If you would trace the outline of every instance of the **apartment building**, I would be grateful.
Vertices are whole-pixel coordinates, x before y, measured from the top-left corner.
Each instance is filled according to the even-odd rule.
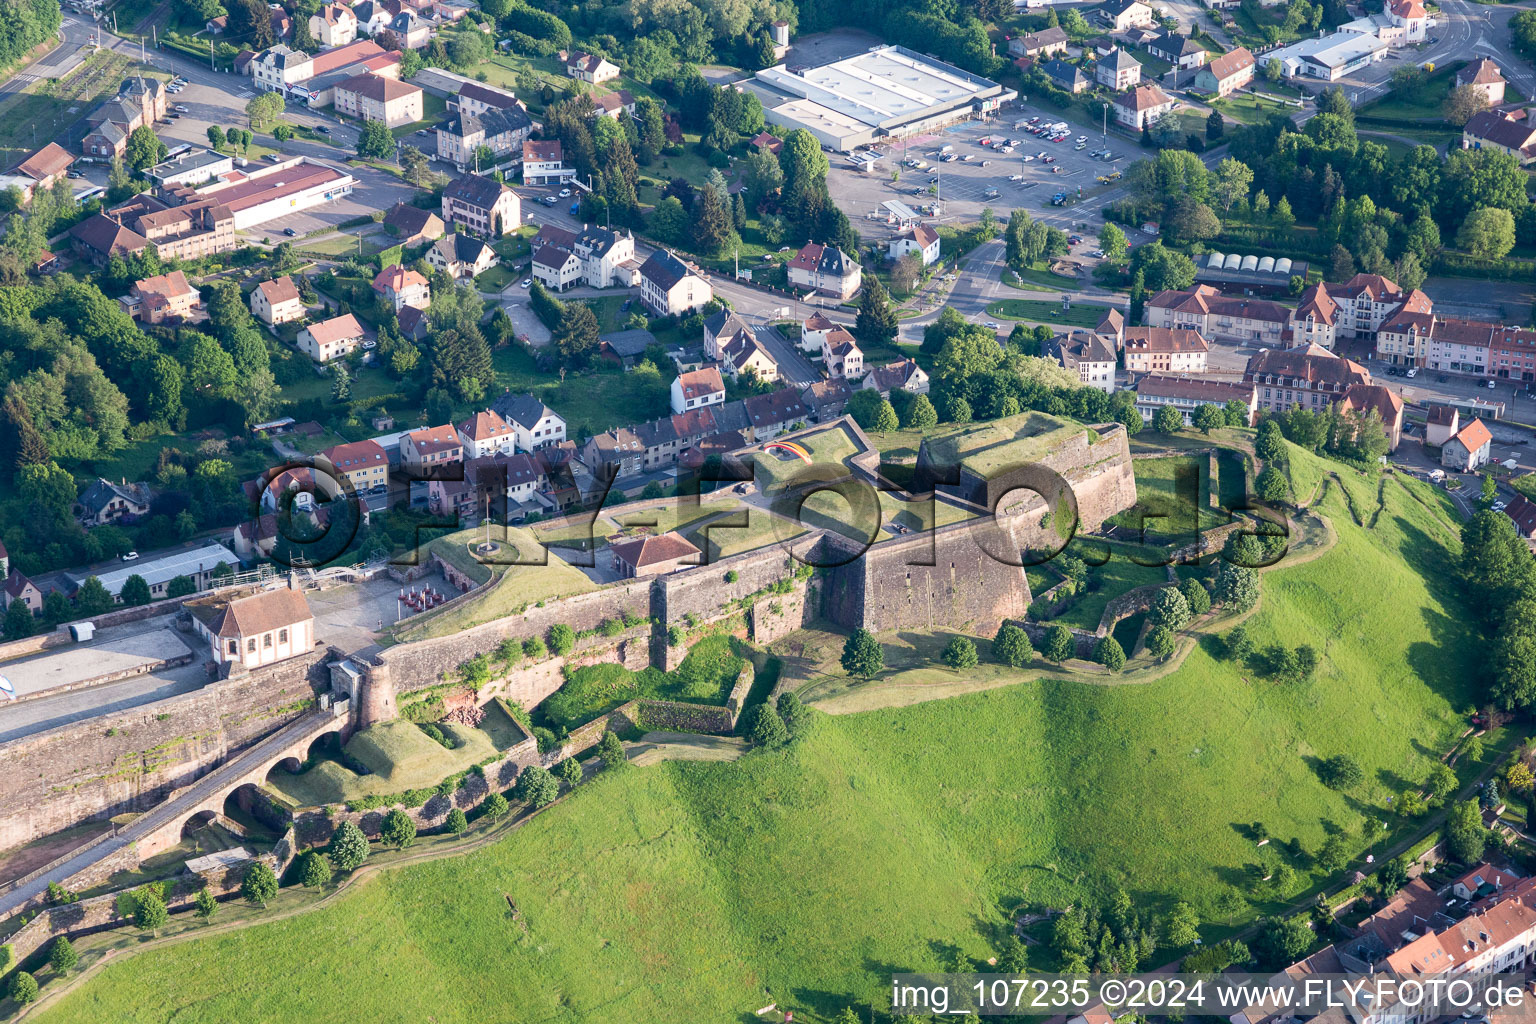
[[[520,198],[510,187],[493,179],[469,173],[457,179],[445,187],[442,196],[442,220],[448,224],[456,224],[469,231],[499,238],[521,224]]]
[[[1122,339],[1126,370],[1135,373],[1202,373],[1206,372],[1209,346],[1198,330],[1182,328],[1142,327],[1124,329]]]

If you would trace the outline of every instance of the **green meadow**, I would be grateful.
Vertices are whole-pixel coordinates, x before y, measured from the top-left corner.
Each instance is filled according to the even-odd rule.
[[[1017,908],[1062,905],[1121,886],[1150,909],[1186,898],[1210,918],[1218,896],[1233,888],[1252,901],[1235,924],[1299,903],[1331,878],[1306,871],[1283,901],[1252,890],[1246,866],[1280,854],[1257,850],[1244,831],[1252,821],[1315,852],[1335,826],[1363,856],[1362,819],[1378,820],[1375,854],[1422,827],[1385,813],[1387,797],[1420,780],[1461,731],[1479,653],[1456,600],[1454,520],[1435,491],[1309,463],[1301,470],[1339,474],[1315,505],[1337,531],[1337,545],[1319,558],[1264,573],[1262,605],[1247,623],[1257,644],[1314,645],[1321,665],[1310,683],[1281,684],[1213,656],[1214,642],[1199,643],[1177,670],[1139,685],[1094,685],[1027,668],[1017,684],[925,703],[816,717],[812,731],[784,752],[750,753],[737,762],[670,762],[601,776],[501,841],[472,854],[386,872],[319,909],[288,919],[144,953],[110,966],[35,1018],[45,1024],[418,1021],[471,1024],[493,1021],[745,1021],[770,1002],[819,1022],[849,1004],[880,1004],[891,971],[945,968],[958,952],[980,960],[995,953]],[[1315,759],[1348,752],[1365,768],[1366,782],[1352,793],[1332,792],[1315,778]],[[1031,948],[1034,967],[1052,967],[1043,947]],[[1457,768],[1468,782],[1482,766],[1463,759]],[[1208,940],[1229,932],[1225,919],[1202,931]],[[865,684],[875,695],[898,677]]]

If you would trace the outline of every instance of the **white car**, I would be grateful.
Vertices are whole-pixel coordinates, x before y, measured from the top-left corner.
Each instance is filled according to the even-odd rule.
[[[1496,382],[1491,379],[1487,381],[1487,387],[1490,389],[1494,389],[1496,386]]]
[[[1023,175],[1019,174],[1015,174],[1009,176],[1008,180],[1015,182],[1023,180]],[[1026,156],[1026,162],[1028,159]]]
[[[189,108],[184,105],[179,105],[179,104],[174,107],[175,111],[179,113],[189,113]]]
[[[525,289],[531,287],[531,279],[524,279],[521,283],[521,287]]]
[[[1405,377],[1410,379],[1414,378],[1418,375],[1419,369],[1418,367],[1409,367],[1405,373]]]
[[[1033,162],[1036,158],[1032,155],[1025,154],[1022,159],[1022,162],[1026,163]],[[1018,176],[1021,178],[1023,176]]]
[[[371,350],[377,347],[377,342],[373,339],[364,339],[361,344],[361,347],[366,350]]]
[[[989,329],[996,330],[1000,329],[998,323],[989,321],[985,323],[985,327]]]
[[[1087,143],[1087,135],[1079,135],[1075,141],[1081,143]]]
[[[128,562],[136,560],[140,557],[138,551],[134,550],[126,553],[120,556],[120,560],[124,562]]]

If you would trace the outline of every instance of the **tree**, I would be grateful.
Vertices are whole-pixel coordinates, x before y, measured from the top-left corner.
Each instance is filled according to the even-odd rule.
[[[137,574],[132,574],[124,582],[120,592],[121,601],[126,606],[140,606],[149,604],[152,598],[148,584],[143,577]]]
[[[1178,901],[1170,911],[1166,924],[1166,935],[1169,945],[1176,947],[1191,947],[1198,939],[1199,916],[1188,902]]]
[[[600,341],[601,329],[593,309],[585,302],[570,302],[565,304],[562,316],[554,337],[556,347],[567,365],[575,367],[584,366],[596,351]]]
[[[38,996],[38,985],[33,975],[25,971],[18,971],[9,981],[9,994],[12,1000],[18,1005],[23,1006],[34,1002]]]
[[[1076,643],[1071,631],[1064,625],[1057,624],[1048,628],[1043,638],[1040,650],[1044,657],[1059,664],[1076,655]]]
[[[1487,97],[1473,85],[1467,84],[1451,90],[1442,104],[1442,112],[1445,120],[1458,127],[1464,126],[1473,116],[1490,108]]]
[[[462,809],[455,807],[450,810],[445,821],[446,832],[455,836],[461,836],[468,828],[467,817]]]
[[[399,849],[403,849],[414,841],[417,831],[415,822],[403,811],[397,808],[391,810],[385,817],[380,827],[380,838],[385,842]]]
[[[243,897],[265,909],[269,901],[278,894],[278,881],[272,869],[266,862],[258,860],[252,862],[247,869],[242,880],[241,893]]]
[[[7,607],[4,619],[4,635],[7,640],[17,640],[33,635],[36,629],[36,621],[29,607],[21,600],[13,600]]]
[[[518,775],[513,792],[514,797],[536,809],[542,808],[555,800],[559,794],[559,785],[549,771],[538,765],[531,765],[523,769]]]
[[[383,160],[391,157],[395,151],[395,140],[389,129],[382,121],[368,121],[362,126],[357,143],[357,153],[362,157],[370,157]]]
[[[991,653],[993,660],[1017,668],[1024,666],[1033,658],[1034,650],[1027,635],[1023,629],[1017,626],[1005,623],[999,629],[992,642]]]
[[[754,747],[768,749],[780,747],[789,740],[790,734],[776,709],[771,705],[764,703],[757,706],[748,734],[750,741]]]
[[[1173,633],[1165,626],[1156,626],[1148,632],[1146,643],[1146,649],[1151,656],[1160,661],[1165,659],[1173,653],[1175,646]]]
[[[331,390],[331,401],[336,404],[340,404],[350,401],[351,376],[345,364],[338,362],[332,365],[331,372],[332,383]]]
[[[557,775],[572,789],[576,788],[582,781],[584,774],[580,761],[574,757],[567,757],[556,766]]]
[[[1179,409],[1171,405],[1161,405],[1153,418],[1153,426],[1156,431],[1166,434],[1172,434],[1178,432],[1184,425],[1183,416]]]
[[[1128,244],[1124,231],[1117,225],[1112,222],[1106,222],[1099,232],[1098,239],[1100,247],[1104,252],[1106,261],[1115,264],[1121,264],[1125,261],[1128,250]]]
[[[1494,207],[1483,207],[1470,211],[1456,235],[1457,246],[1472,255],[1484,259],[1501,259],[1512,249],[1516,241],[1514,217],[1508,210]]]
[[[282,96],[278,92],[264,91],[259,93],[246,104],[245,110],[253,129],[260,131],[264,130],[283,113],[285,104]]]
[[[605,770],[611,770],[626,764],[626,756],[623,744],[617,734],[610,731],[605,733],[598,745],[598,757],[602,761]]]
[[[698,252],[707,256],[717,255],[727,248],[733,235],[728,212],[724,202],[713,189],[706,188],[696,191],[693,207],[692,237]]]
[[[1126,657],[1123,649],[1119,642],[1111,635],[1104,635],[1096,644],[1094,650],[1094,660],[1114,672],[1120,671],[1125,665]]]
[[[333,834],[327,848],[327,855],[337,870],[350,871],[361,865],[369,855],[370,849],[368,840],[356,823],[346,820],[340,825]]]
[[[898,418],[893,406],[889,400],[881,399],[875,407],[875,412],[873,420],[869,427],[870,431],[882,433],[898,430],[899,425]]]
[[[50,952],[49,957],[50,966],[61,975],[66,974],[78,964],[78,956],[67,937],[61,936],[55,940]]]
[[[951,639],[942,652],[942,661],[951,668],[960,671],[974,667],[978,662],[977,652],[974,643],[968,637],[956,636]]]
[[[906,411],[906,421],[904,425],[907,429],[928,430],[937,425],[937,413],[927,395],[917,395],[913,400],[909,402]]]
[[[1427,775],[1424,787],[1430,797],[1438,801],[1443,801],[1455,795],[1459,785],[1459,781],[1454,770],[1448,765],[1438,760]]]
[[[1317,770],[1320,780],[1329,788],[1341,791],[1356,788],[1364,781],[1364,773],[1356,760],[1348,754],[1337,754],[1321,760]]]
[[[1207,403],[1199,406],[1193,411],[1192,418],[1195,426],[1207,435],[1214,429],[1225,426],[1227,418],[1223,407]]]
[[[129,166],[136,170],[143,170],[162,161],[168,151],[166,146],[155,135],[152,128],[146,125],[141,125],[130,134],[124,152],[124,156]]]
[[[493,821],[499,821],[508,811],[508,803],[504,795],[500,793],[492,793],[482,804],[484,816]]]
[[[849,674],[869,679],[878,674],[883,668],[883,650],[872,634],[862,628],[855,630],[847,639],[840,659],[842,668]]]
[[[1536,778],[1533,774],[1531,769],[1524,761],[1514,761],[1507,769],[1504,776],[1506,789],[1511,793],[1522,793],[1531,788]]]
[[[1160,590],[1154,595],[1148,611],[1148,617],[1154,624],[1166,627],[1173,632],[1177,632],[1187,627],[1192,617],[1191,609],[1183,593],[1175,587],[1169,586]]]
[[[1469,800],[1453,805],[1443,830],[1448,852],[1455,859],[1464,864],[1475,864],[1481,859],[1487,842],[1487,830],[1483,827],[1480,809],[1477,800]]]
[[[861,343],[870,347],[886,345],[896,337],[899,325],[895,311],[888,301],[887,294],[879,279],[870,274],[864,278],[854,333]]]
[[[1255,950],[1268,966],[1277,968],[1290,965],[1300,960],[1315,938],[1304,915],[1299,914],[1287,919],[1272,917],[1266,919],[1255,941]]]
[[[1259,497],[1267,501],[1276,502],[1285,500],[1289,493],[1289,484],[1284,474],[1275,465],[1269,465],[1259,473],[1255,481],[1256,490]]]
[[[317,850],[312,849],[306,852],[301,859],[300,876],[301,884],[306,887],[318,889],[330,883],[333,875],[333,871],[328,859]]]
[[[776,702],[776,709],[791,737],[799,736],[811,721],[810,711],[805,707],[794,692],[787,690],[780,694]]]
[[[135,908],[133,918],[135,925],[142,930],[149,931],[157,936],[160,928],[164,926],[168,918],[167,908],[158,890],[152,886],[145,886],[133,892]]]
[[[207,130],[207,137],[211,148],[216,151],[221,151],[225,143],[225,134],[222,128],[217,125],[210,125]]]
[[[217,912],[218,904],[210,889],[205,887],[200,889],[194,899],[195,913],[206,921],[211,919]]]
[[[1179,584],[1179,590],[1187,602],[1189,610],[1192,616],[1202,615],[1209,611],[1212,601],[1209,593],[1199,580],[1190,577]]]

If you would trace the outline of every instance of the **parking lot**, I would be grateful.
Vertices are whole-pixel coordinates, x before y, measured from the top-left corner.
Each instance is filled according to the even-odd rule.
[[[892,145],[871,173],[854,170],[842,156],[830,155],[834,172],[828,176],[832,196],[856,215],[874,214],[883,220],[880,203],[893,198],[915,208],[938,202],[942,207],[941,220],[975,218],[983,208],[1050,210],[1054,193],[1067,192],[1070,203],[1090,199],[1112,187],[1098,178],[1115,174],[1131,162],[1131,145],[1120,139],[1107,139],[1110,160],[1093,157],[1107,148],[1103,133],[1069,122],[1065,141],[1057,142],[1030,134],[1025,126],[1013,126],[1038,115],[1041,125],[1062,123],[1057,113],[1015,104],[997,118],[967,122]],[[1001,136],[1017,143],[1010,154],[980,144],[983,139],[997,140]],[[955,159],[945,162],[939,156],[944,146],[951,146]],[[891,181],[891,170],[900,170],[899,181]],[[908,160],[921,161],[918,167],[905,165]]]

